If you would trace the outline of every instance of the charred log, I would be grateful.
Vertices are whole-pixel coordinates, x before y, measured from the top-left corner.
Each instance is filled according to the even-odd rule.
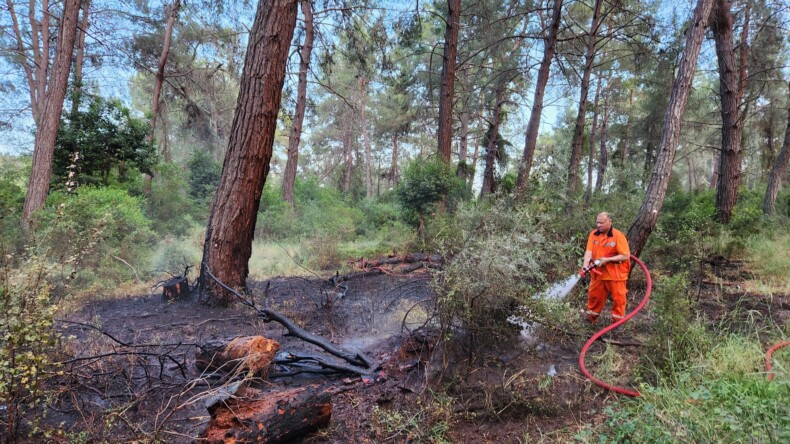
[[[195,365],[199,371],[218,371],[233,374],[244,372],[266,378],[271,364],[281,345],[275,341],[261,336],[236,337],[228,343],[212,343],[197,351]]]
[[[331,398],[337,392],[330,387],[317,385],[312,385],[270,393],[263,392],[249,388],[241,388],[231,397],[220,401],[208,407],[211,419],[206,429],[201,433],[199,442],[216,443],[243,443],[250,442],[274,444],[286,442],[306,435],[328,425],[331,418],[332,409]]]

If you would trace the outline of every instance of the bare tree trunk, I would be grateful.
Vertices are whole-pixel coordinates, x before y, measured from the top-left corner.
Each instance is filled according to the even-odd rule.
[[[167,7],[167,17],[163,45],[155,78],[152,97],[152,113],[148,143],[153,142],[158,118],[161,92],[165,77],[165,69],[171,47],[171,39],[174,26],[181,4],[180,0],[174,0],[172,4]]]
[[[612,75],[607,75],[607,88],[604,94],[605,94],[603,110],[603,117],[601,125],[601,131],[600,146],[598,170],[595,189],[595,193],[600,193],[602,190],[605,175],[608,163],[608,151],[607,147],[608,141],[608,125],[610,114],[610,100],[611,90],[609,81]]]
[[[628,230],[628,239],[632,255],[639,256],[654,228],[666,195],[681,129],[682,119],[693,79],[702,42],[712,6],[713,0],[698,0],[689,28],[686,32],[686,42],[676,79],[669,99],[669,103],[664,118],[664,124],[658,157],[644,199],[635,219]]]
[[[75,45],[75,51],[76,55],[74,63],[73,82],[73,99],[71,105],[71,114],[75,116],[79,109],[81,100],[83,73],[85,50],[85,39],[89,23],[89,18],[90,0],[84,0],[81,4],[82,16],[81,14],[80,23],[77,29],[77,35]]]
[[[314,38],[313,15],[310,0],[301,0],[300,4],[304,18],[305,34],[303,45],[299,50],[300,60],[297,91],[297,98],[292,126],[290,130],[286,165],[283,178],[282,193],[283,200],[289,203],[294,207],[294,191],[295,179],[298,162],[298,153],[306,106],[307,73],[309,68]]]
[[[553,10],[551,22],[548,33],[544,39],[544,53],[538,73],[530,118],[525,135],[525,146],[519,166],[515,188],[515,197],[517,202],[522,200],[525,194],[536,147],[536,143],[541,120],[545,90],[550,72],[550,68],[556,49],[556,41],[561,19],[561,12],[563,0],[555,0]]]
[[[716,197],[717,216],[720,222],[725,224],[729,223],[736,202],[741,172],[741,147],[743,124],[740,114],[741,99],[744,90],[739,79],[739,72],[736,66],[733,39],[733,19],[728,0],[717,0],[712,15],[711,26],[716,45],[720,80],[720,89],[722,124],[722,151],[720,157],[720,176],[718,182]],[[748,19],[744,28],[744,34],[748,33]],[[740,66],[745,73],[746,66]],[[745,39],[741,44],[746,45]]]
[[[597,80],[596,92],[595,92],[593,108],[593,116],[589,140],[589,150],[587,176],[587,185],[585,197],[585,202],[589,202],[592,196],[593,186],[593,176],[595,152],[595,138],[598,128],[598,122],[600,98],[601,86],[601,77],[599,76]]]
[[[215,283],[206,273],[205,266],[223,283],[233,288],[246,289],[246,278],[260,199],[269,169],[288,53],[296,22],[298,0],[261,0],[258,5],[255,19],[251,30],[229,142],[222,173],[207,229],[199,284],[202,292],[203,302],[212,305],[229,305],[235,297]]]
[[[492,121],[486,135],[486,162],[482,186],[480,194],[480,199],[489,194],[493,194],[496,190],[496,185],[494,175],[495,165],[499,157],[499,127],[501,119],[501,114],[504,103],[504,95],[507,84],[507,80],[505,74],[501,72],[495,95],[495,105],[493,110]]]
[[[31,172],[21,220],[22,229],[28,230],[31,226],[33,212],[44,207],[49,188],[56,137],[65,98],[76,37],[77,24],[80,6],[80,0],[65,0],[63,9],[52,74],[48,81],[45,77],[39,77],[39,83],[46,83],[46,93],[39,97],[44,97],[40,118],[37,124]],[[47,10],[44,17],[49,17]]]
[[[372,198],[374,195],[372,183],[372,162],[373,164],[371,148],[368,137],[366,117],[366,80],[364,76],[360,77],[360,94],[361,116],[361,130],[365,156],[365,173],[366,195],[367,198]]]
[[[347,109],[343,118],[343,152],[344,166],[342,187],[343,193],[348,193],[351,188],[353,165],[353,143],[351,126],[351,122],[353,119],[353,109]]]
[[[388,183],[390,187],[397,185],[399,181],[399,175],[398,160],[399,154],[398,141],[398,137],[397,133],[392,133],[392,155],[390,168],[388,174]]]
[[[448,163],[451,161],[452,130],[452,115],[456,61],[460,22],[461,0],[447,0],[448,10],[445,33],[445,41],[440,91],[438,133],[438,151],[441,159]]]
[[[471,164],[471,168],[472,174],[468,176],[467,180],[469,189],[473,188],[474,180],[476,175],[477,167],[476,167],[479,159],[479,155],[480,143],[479,138],[475,138],[473,155]]]
[[[788,109],[788,118],[784,141],[783,145],[779,154],[775,160],[768,177],[768,183],[763,205],[763,210],[765,214],[771,214],[775,213],[775,204],[779,189],[787,167],[788,161],[790,157],[790,99],[787,103]],[[790,89],[790,82],[788,82],[788,89]]]
[[[573,139],[571,145],[571,155],[568,172],[568,192],[569,196],[573,196],[576,192],[578,184],[578,173],[582,150],[583,137],[586,120],[586,112],[588,97],[590,77],[595,56],[595,48],[597,37],[602,0],[595,0],[594,8],[590,32],[588,35],[584,70],[581,82],[579,107],[575,126]]]

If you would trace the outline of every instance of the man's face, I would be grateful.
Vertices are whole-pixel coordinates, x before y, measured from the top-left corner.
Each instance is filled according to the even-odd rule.
[[[599,232],[608,232],[611,227],[611,220],[607,217],[604,215],[598,215],[596,219],[596,225]]]

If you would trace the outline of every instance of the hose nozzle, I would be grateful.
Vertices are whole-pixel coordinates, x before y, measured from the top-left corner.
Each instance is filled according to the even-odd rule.
[[[579,272],[579,276],[583,277],[587,275],[587,273],[592,272],[600,275],[601,274],[602,274],[599,270],[595,269],[601,265],[601,261],[600,259],[596,259],[596,260],[592,262],[588,265],[583,267],[582,268]]]

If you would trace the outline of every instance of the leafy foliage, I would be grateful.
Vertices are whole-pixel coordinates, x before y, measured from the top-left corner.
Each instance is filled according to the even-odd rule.
[[[11,440],[16,437],[22,417],[39,418],[45,414],[44,406],[47,394],[44,384],[55,368],[52,357],[59,336],[53,326],[53,319],[57,307],[52,303],[51,288],[47,280],[48,270],[46,262],[35,256],[24,261],[24,266],[15,270],[11,269],[11,255],[4,252],[0,264],[0,343],[0,402],[5,410],[0,417],[0,434]]]
[[[218,186],[222,169],[222,165],[214,160],[209,154],[201,150],[196,150],[192,156],[188,163],[189,172],[188,176],[189,190],[189,195],[198,202],[210,203]]]
[[[76,168],[73,179],[80,185],[108,185],[112,183],[123,183],[129,180],[129,171],[134,170],[151,175],[156,158],[154,146],[145,141],[150,129],[144,120],[132,117],[131,112],[116,99],[107,100],[97,95],[87,95],[87,108],[64,114],[59,127],[53,164],[53,176],[59,185],[65,185],[68,178],[69,168],[73,161]],[[79,100],[73,95],[72,100]]]
[[[39,226],[43,227],[40,233],[41,244],[47,251],[47,256],[60,262],[75,280],[75,284],[86,286],[94,282],[101,286],[113,285],[119,281],[128,281],[135,277],[132,267],[136,269],[146,269],[147,253],[153,239],[150,220],[144,215],[142,199],[130,196],[126,191],[115,188],[104,188],[82,187],[77,194],[71,195],[61,192],[55,192],[49,196],[47,208],[38,215]]]
[[[430,214],[436,210],[437,205],[446,200],[447,208],[452,210],[456,203],[468,195],[468,191],[465,182],[456,175],[455,168],[437,157],[432,157],[428,159],[416,159],[409,163],[404,172],[402,180],[396,190],[396,194],[404,210],[404,219],[409,223],[416,226]]]

